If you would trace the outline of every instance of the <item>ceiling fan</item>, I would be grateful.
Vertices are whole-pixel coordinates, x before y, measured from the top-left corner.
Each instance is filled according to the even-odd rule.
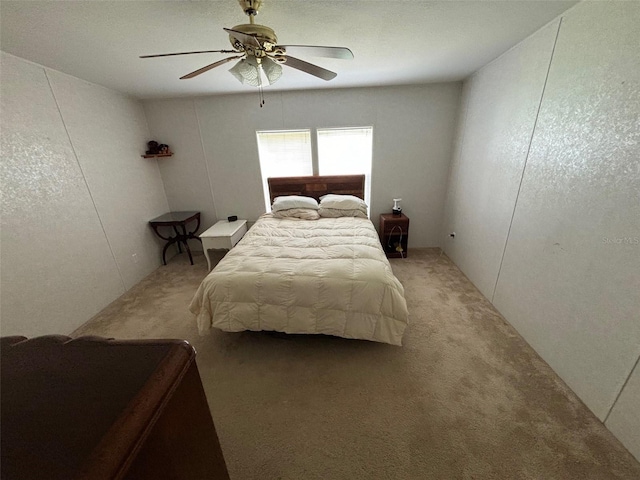
[[[144,55],[139,58],[150,58],[183,55],[210,53],[227,53],[236,54],[205,66],[179,78],[190,79],[231,61],[240,59],[229,71],[242,83],[262,88],[264,80],[270,85],[277,81],[282,74],[282,64],[328,81],[336,77],[336,73],[321,67],[291,56],[290,52],[329,58],[352,59],[354,55],[349,48],[341,47],[298,45],[278,45],[276,35],[272,28],[254,23],[254,18],[262,4],[262,0],[238,0],[239,4],[250,19],[250,23],[238,25],[231,29],[223,28],[228,33],[233,50],[211,50],[148,55]]]

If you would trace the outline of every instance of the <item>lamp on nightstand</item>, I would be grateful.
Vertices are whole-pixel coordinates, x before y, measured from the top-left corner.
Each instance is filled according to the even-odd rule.
[[[393,215],[397,216],[401,215],[402,211],[402,209],[399,203],[399,202],[403,200],[400,198],[395,198],[394,200],[393,198],[394,204],[392,211]]]

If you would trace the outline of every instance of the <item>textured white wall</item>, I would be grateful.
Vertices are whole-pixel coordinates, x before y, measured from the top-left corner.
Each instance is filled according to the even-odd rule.
[[[447,194],[443,235],[448,254],[487,298],[491,299],[499,270],[532,133],[559,24],[558,19],[520,44],[514,52],[502,56],[465,81],[460,119],[461,123],[451,166],[450,183]],[[448,236],[451,231],[457,233],[454,240]]]
[[[577,7],[564,17],[547,84],[494,300],[495,304],[571,387],[601,419],[605,418],[640,354],[640,88],[640,3],[589,3]],[[604,239],[628,238],[621,243],[609,243]]]
[[[480,194],[465,195],[462,179],[483,168],[491,169],[495,159],[488,155],[471,156],[464,148],[452,171],[445,225],[481,235],[476,244],[448,240],[446,250],[465,272],[465,261],[490,298],[492,280],[498,283],[492,300],[499,310],[595,413],[616,433],[634,455],[640,459],[638,373],[626,382],[640,355],[640,233],[640,73],[640,4],[633,2],[583,2],[563,15],[535,128],[528,131],[532,138],[519,194],[510,206],[513,216],[501,268],[495,271],[495,261],[483,267],[483,256],[496,257],[490,234],[477,224],[501,224],[495,217],[501,212],[476,208],[487,199],[500,204],[500,193],[513,188],[505,178],[484,199]],[[478,73],[478,76],[511,76],[509,68],[524,69],[538,56],[548,55],[548,44],[540,44],[538,53],[529,47],[546,33],[545,28]],[[478,108],[469,102],[465,105],[467,121],[461,129],[457,144],[466,143],[465,134],[485,128],[477,124],[495,120],[499,104]],[[502,98],[502,92],[517,89],[520,85],[480,84],[475,77],[465,85],[467,97]],[[490,128],[499,143],[510,149],[512,125],[503,118]],[[521,85],[527,80],[515,78],[511,81]]]
[[[159,245],[150,232],[146,221],[168,209],[157,165],[139,156],[149,135],[141,104],[119,94],[2,53],[1,58],[2,225],[1,234],[1,335],[20,334],[30,336],[54,333],[68,334],[158,266],[160,262]],[[132,262],[131,253],[138,253],[138,263]]]
[[[204,147],[204,156],[215,200],[215,217],[222,218],[234,214],[252,221],[265,212],[255,131],[262,129],[291,129],[354,126],[374,126],[371,219],[377,224],[378,214],[390,211],[393,197],[401,197],[404,211],[411,219],[410,246],[437,246],[440,240],[441,216],[460,88],[458,83],[433,85],[295,92],[266,93],[266,104],[260,109],[256,90],[246,95],[232,95],[168,101],[146,101],[145,106],[153,135],[172,135],[176,144],[193,143],[192,136],[196,126],[186,129],[181,126],[198,124]],[[183,204],[195,204],[196,198],[211,198],[211,188],[203,182],[193,185],[193,197],[179,194],[193,177],[203,171],[203,167],[195,162],[184,164],[185,168],[172,167],[171,173],[163,168],[163,177],[167,191]],[[188,114],[191,102],[195,104],[196,112]]]
[[[55,71],[48,71],[47,74],[66,129],[104,228],[126,288],[130,288],[159,265],[156,244],[162,244],[148,224],[148,220],[168,211],[167,201],[156,159],[142,159],[140,154],[144,152],[149,133],[143,108],[139,102],[113,91]],[[137,258],[137,264],[133,260],[133,253]]]
[[[173,99],[148,103],[144,106],[149,128],[154,139],[162,143],[168,144],[174,153],[172,157],[159,158],[158,163],[163,180],[170,210],[175,211],[201,211],[201,227],[200,232],[217,221],[212,191],[204,155],[198,120],[194,100]],[[201,245],[196,241],[189,241],[190,249],[201,250]]]

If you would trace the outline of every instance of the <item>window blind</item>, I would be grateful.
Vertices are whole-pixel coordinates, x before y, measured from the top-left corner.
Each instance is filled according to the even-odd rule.
[[[372,157],[372,143],[373,127],[358,127],[356,128],[330,128],[317,130],[319,175],[340,175],[365,174],[365,202],[370,205]]]
[[[289,131],[258,131],[257,135],[260,165],[263,182],[266,210],[267,212],[271,211],[271,206],[267,181],[268,177],[288,177],[313,175],[313,171],[311,147],[311,137],[310,130],[291,130]]]

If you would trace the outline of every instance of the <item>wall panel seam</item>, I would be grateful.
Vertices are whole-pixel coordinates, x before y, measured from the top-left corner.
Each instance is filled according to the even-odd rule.
[[[531,146],[534,138],[539,116],[543,101],[557,43],[563,19],[561,16],[558,26],[552,49],[546,74],[537,110],[526,153],[519,184],[507,234],[504,244],[502,255],[491,299],[491,303],[493,304],[507,248],[513,223],[524,178],[525,173],[531,150]]]
[[[444,196],[445,200],[443,207],[441,229],[442,231],[447,225],[447,214],[449,205],[455,193],[449,194],[450,190],[456,190],[453,182],[454,170],[459,163],[462,156],[466,134],[466,130],[469,110],[468,105],[469,95],[464,96],[464,83],[471,80],[477,73],[477,71],[471,75],[462,83],[459,95],[459,106],[460,110],[458,114],[458,131],[454,133],[448,173],[447,178],[447,189]],[[447,247],[447,232],[440,231],[443,246]],[[460,138],[460,147],[456,149],[456,139]],[[442,248],[443,252],[446,249]]]
[[[123,293],[127,291],[127,290],[120,267],[118,263],[106,230],[87,180],[76,150],[72,140],[65,121],[46,68],[43,69],[43,70],[58,112],[60,118],[75,159],[81,174],[84,183],[90,198],[97,217],[115,265],[123,287]]]
[[[160,179],[163,189],[165,199],[168,210],[172,210],[169,205],[168,196],[166,192],[166,186],[161,172],[159,163],[158,158],[154,158],[158,175]],[[144,104],[141,104],[146,125],[147,138],[151,138],[151,131],[149,125],[147,113],[147,109],[145,108]]]
[[[603,421],[604,425],[607,422],[621,395],[628,383],[633,373],[637,367],[640,362],[640,354],[631,368],[628,375],[627,375],[625,380],[617,394],[608,411]]]
[[[209,184],[214,213],[217,221],[219,217],[215,200],[215,196],[213,186],[212,179],[208,163],[203,139],[202,130],[200,119],[198,114],[198,110],[194,99],[191,102],[195,117],[198,128],[198,132],[200,140],[200,144],[202,152],[202,158],[205,165],[205,169],[207,173],[208,182]]]

